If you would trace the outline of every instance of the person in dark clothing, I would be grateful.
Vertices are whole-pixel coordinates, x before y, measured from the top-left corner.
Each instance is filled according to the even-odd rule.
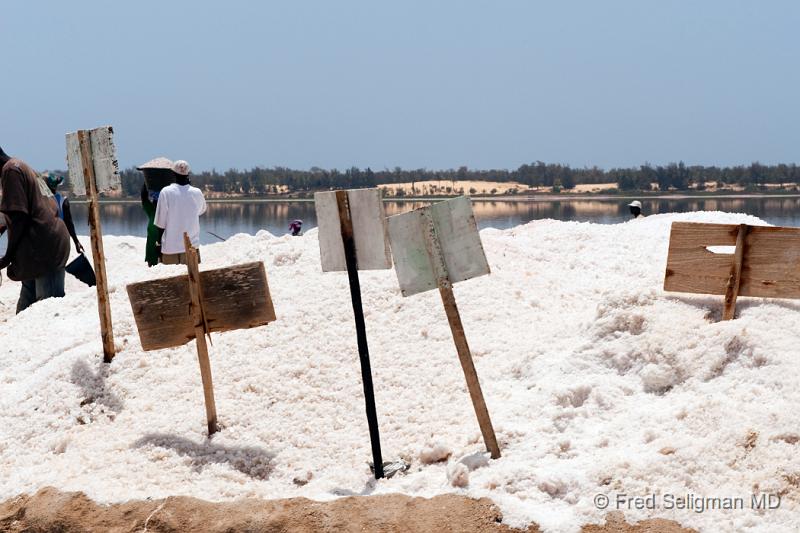
[[[302,231],[302,227],[303,221],[298,219],[292,221],[289,225],[289,229],[292,236],[300,236]]]
[[[29,165],[19,159],[10,157],[0,148],[0,188],[2,192],[0,203],[0,212],[4,215],[9,234],[8,246],[4,256],[0,260],[0,270],[7,268],[8,277],[12,280],[21,282],[20,297],[17,306],[17,314],[37,301],[52,297],[64,297],[65,266],[69,255],[70,247],[69,235],[65,225],[58,217],[57,207],[49,190]]]
[[[60,219],[64,221],[69,234],[75,245],[76,251],[80,254],[84,254],[84,249],[78,239],[71,213],[70,204],[68,198],[57,191],[58,186],[64,181],[64,177],[50,173],[45,177],[45,182],[50,190],[53,194],[58,208],[58,215]]]
[[[160,241],[160,230],[155,224],[155,215],[157,210],[160,191],[166,186],[174,182],[174,175],[172,171],[174,162],[164,157],[157,157],[137,167],[144,175],[144,182],[142,186],[140,195],[142,207],[147,217],[145,260],[149,267],[157,265],[161,260],[161,252],[158,245]]]
[[[152,192],[148,190],[147,185],[143,183],[141,191],[141,205],[148,219],[146,247],[145,254],[145,260],[149,267],[157,265],[160,259],[160,253],[157,244],[159,242],[160,234],[159,228],[154,224],[159,192]]]

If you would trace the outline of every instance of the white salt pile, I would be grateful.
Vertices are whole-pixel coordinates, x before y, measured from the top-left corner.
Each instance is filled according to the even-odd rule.
[[[484,464],[474,455],[483,445],[438,293],[401,298],[393,271],[364,272],[361,276],[384,457],[411,462],[410,471],[376,483],[369,482],[370,451],[346,273],[321,274],[316,229],[301,238],[241,235],[203,249],[203,269],[263,259],[279,320],[266,327],[215,335],[211,355],[221,432],[206,440],[202,389],[194,345],[144,354],[140,346],[124,285],[130,282],[185,273],[182,266],[144,267],[142,238],[106,238],[114,327],[119,352],[112,365],[102,365],[95,292],[70,279],[66,299],[41,302],[19,316],[12,316],[19,285],[5,280],[0,296],[0,499],[46,486],[83,491],[100,503],[180,494],[215,500],[243,497],[327,499],[342,495],[399,492],[425,497],[449,491],[492,498],[501,508],[507,523],[521,526],[535,520],[547,531],[577,531],[582,523],[601,522],[620,494],[659,497],[657,509],[622,509],[630,521],[659,515],[705,531],[795,531],[800,513],[800,348],[800,302],[740,298],[737,320],[720,322],[721,298],[663,293],[662,287],[670,223],[675,220],[760,223],[745,215],[698,213],[654,216],[616,226],[541,220],[509,230],[484,230],[481,234],[493,274],[456,285],[455,291],[504,457]],[[665,495],[745,499],[744,510],[667,510],[660,499]],[[781,494],[779,509],[751,510],[751,493]],[[607,511],[596,508],[598,493],[612,498]]]

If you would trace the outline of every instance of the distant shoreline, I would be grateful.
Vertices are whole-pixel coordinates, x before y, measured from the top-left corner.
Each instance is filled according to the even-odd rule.
[[[600,200],[604,201],[617,200],[675,200],[698,199],[745,199],[768,198],[800,198],[800,193],[741,193],[737,192],[725,193],[709,193],[678,192],[665,194],[658,193],[622,194],[589,193],[573,194],[500,195],[490,196],[474,195],[469,197],[476,202],[491,202],[495,201],[512,202],[556,202],[580,200]],[[276,198],[270,198],[246,196],[247,197],[206,198],[208,203],[294,203],[313,202],[313,198],[296,198],[292,197]],[[439,201],[454,198],[460,195],[436,195],[438,196],[392,197],[385,197],[383,202],[428,202]],[[100,203],[107,204],[139,204],[140,200],[131,198],[117,199],[101,198]],[[78,204],[87,203],[86,199],[75,199],[71,202]]]

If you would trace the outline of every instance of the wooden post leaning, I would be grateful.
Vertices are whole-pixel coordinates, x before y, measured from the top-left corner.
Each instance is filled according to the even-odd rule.
[[[208,433],[209,437],[218,431],[217,415],[213,387],[211,368],[205,334],[209,333],[202,302],[202,290],[199,280],[199,264],[197,251],[192,245],[188,235],[184,232],[184,240],[187,266],[188,270],[189,290],[191,298],[191,309],[195,330],[195,337],[204,395],[204,400],[207,418]]]
[[[722,320],[732,320],[735,316],[735,308],[741,282],[741,275],[745,257],[746,237],[749,231],[749,226],[745,224],[741,224],[738,231],[735,248],[734,259],[726,289]]]
[[[362,379],[369,430],[375,477],[379,479],[384,477],[383,465],[378,422],[364,316],[362,303],[352,219],[350,213],[346,190],[336,191],[336,196],[346,265],[348,274],[351,297],[354,314]]]
[[[446,267],[433,220],[428,211],[425,215],[427,226],[425,233],[425,240],[429,258],[434,262],[433,271],[437,273],[437,284],[446,314],[467,386],[485,444],[493,459],[501,458],[501,454],[489,413],[480,384],[454,295],[451,282],[448,277]]]
[[[89,222],[93,259],[96,276],[96,284],[99,316],[104,356],[103,363],[110,363],[115,355],[115,348],[107,279],[99,210],[99,202],[91,147],[90,134],[89,130],[79,130],[77,133],[79,142],[82,167],[87,199],[89,203]]]

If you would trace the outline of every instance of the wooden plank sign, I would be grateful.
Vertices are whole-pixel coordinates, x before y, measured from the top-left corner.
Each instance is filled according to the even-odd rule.
[[[385,213],[380,191],[377,187],[370,189],[357,189],[345,191],[353,229],[353,237],[355,244],[357,265],[359,270],[391,269],[391,259],[387,234]],[[343,239],[341,231],[339,210],[336,196],[337,191],[315,193],[314,198],[319,230],[319,244],[323,272],[342,271],[347,270]]]
[[[465,334],[452,288],[453,283],[490,273],[469,199],[464,196],[388,218],[388,228],[391,250],[402,294],[407,296],[438,288],[443,303],[472,402],[486,446],[493,458],[500,458],[500,451]]]
[[[734,319],[737,296],[783,298],[800,298],[800,228],[680,222],[672,223],[664,286],[664,291],[724,295],[723,320]],[[734,247],[733,253],[716,253],[708,248],[720,246]]]
[[[88,131],[89,139],[93,161],[93,167],[95,186],[98,193],[121,190],[121,179],[113,137],[113,128],[109,126],[104,126]],[[79,136],[78,132],[67,133],[66,139],[67,143],[67,159],[71,190],[75,195],[82,196],[87,194],[82,162]]]
[[[357,336],[357,340],[375,476],[381,479],[384,475],[379,430],[360,287],[358,269],[391,269],[391,259],[386,231],[386,224],[380,191],[376,189],[355,190],[315,193],[315,204],[318,220],[320,253],[323,272],[347,270]]]
[[[200,272],[198,252],[191,244],[188,234],[184,234],[188,275],[131,284],[126,286],[143,349],[147,351],[183,345],[191,340],[195,339],[203,387],[209,437],[218,430],[216,406],[208,348],[205,337],[211,333],[256,327],[268,324],[276,319],[270,295],[263,262],[257,262]]]
[[[91,130],[81,130],[66,135],[67,158],[71,186],[74,193],[80,195],[85,194],[89,203],[89,215],[88,219],[95,272],[99,315],[105,363],[110,363],[115,355],[115,348],[102,236],[99,206],[99,193],[120,188],[121,183],[113,140],[113,130],[109,125]]]
[[[261,261],[199,272],[199,283],[202,293],[204,311],[209,333],[252,328],[268,324],[276,319],[274,308],[270,295],[264,265]],[[147,351],[168,348],[185,344],[196,338],[195,323],[190,310],[192,304],[188,275],[179,276],[129,284],[127,290],[143,349]]]

